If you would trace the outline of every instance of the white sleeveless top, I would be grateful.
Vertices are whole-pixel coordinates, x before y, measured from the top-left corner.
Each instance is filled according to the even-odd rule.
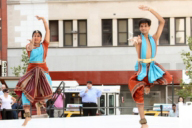
[[[3,108],[8,109],[12,109],[11,106],[12,101],[13,102],[11,98],[13,97],[9,95],[8,96],[6,99],[3,94],[2,96],[1,94],[0,98],[2,105],[1,104],[1,109],[5,109]]]

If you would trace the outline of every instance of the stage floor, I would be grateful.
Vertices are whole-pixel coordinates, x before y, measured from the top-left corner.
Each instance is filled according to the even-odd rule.
[[[48,118],[32,119],[25,128],[141,128],[141,127],[139,123],[139,116],[133,115],[118,115],[116,116],[106,116],[86,117],[82,117],[62,118]],[[148,122],[149,128],[188,128],[192,127],[188,121],[186,122],[182,122],[179,118],[167,117],[160,117],[148,116],[146,117]],[[4,120],[6,121],[1,120],[0,123],[0,128],[24,128],[21,126],[24,120],[20,119],[18,120]]]

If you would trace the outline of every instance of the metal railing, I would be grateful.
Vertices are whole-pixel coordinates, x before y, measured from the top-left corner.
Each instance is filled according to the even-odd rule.
[[[63,102],[63,108],[60,109],[56,108],[51,108],[51,107],[59,96],[58,94],[56,98],[52,103],[50,103],[47,107],[49,108],[43,108],[46,109],[46,113],[48,109],[49,118],[51,114],[51,110],[63,110],[63,115],[62,113],[61,117],[65,117],[64,114],[66,109],[71,109],[71,107],[69,108],[65,108],[65,102]],[[80,107],[75,109],[79,109],[80,112],[80,116],[82,116],[81,114],[83,109],[99,109],[97,108],[102,109],[100,108],[109,109],[128,109],[132,108],[133,110],[133,107],[132,107],[126,106],[128,107]],[[63,90],[60,92],[64,94],[62,95],[65,96],[65,83],[62,81],[57,88],[53,94],[53,96],[57,93],[58,89],[59,89]],[[5,109],[1,110],[0,108],[0,112],[3,111],[3,116],[6,117],[6,111],[17,111],[17,115],[19,111],[24,110],[25,109],[20,109],[18,108],[19,104],[17,107],[17,109]],[[163,114],[163,107],[161,104],[160,107],[161,117]],[[152,108],[155,106],[145,106],[145,108]],[[33,110],[37,110],[36,109],[32,109],[32,107],[30,107],[31,114]],[[22,97],[20,97],[18,101],[18,103],[21,98]],[[173,83],[172,88],[174,85],[173,81],[172,83],[172,85]],[[73,109],[75,108],[74,106]],[[116,116],[116,113],[115,114]]]
[[[60,90],[61,88],[61,94],[62,92],[64,97],[65,95],[65,84],[62,80],[61,82],[55,91],[52,96],[52,100],[54,96],[57,92],[59,88]],[[17,105],[17,108],[17,109],[0,109],[0,113],[2,110],[4,115],[2,116],[6,117],[5,113],[7,112],[5,111],[17,111],[17,113],[22,110],[25,110],[23,109],[19,109],[18,107],[20,106],[21,106],[21,104],[19,105]],[[58,94],[56,98],[55,99],[55,100],[53,100],[52,104],[51,102],[49,106],[52,106],[55,102],[56,100],[59,96]],[[63,101],[63,108],[62,109],[64,114],[65,109],[65,105]],[[31,104],[30,106],[30,110],[31,114],[33,112],[31,111],[35,109],[32,109]],[[18,101],[17,99],[17,104],[20,104],[18,103],[20,101],[21,97],[19,97]],[[50,114],[50,113],[51,107],[47,108],[50,109],[49,112],[49,116]]]
[[[97,109],[98,111],[98,107],[83,107],[79,106],[81,107],[65,108],[65,107],[58,109],[60,108],[45,108],[43,109],[47,111],[46,112],[48,111],[49,118],[50,118],[50,114],[51,110],[63,110],[63,112],[63,114],[59,117],[65,117],[64,114],[65,116],[64,112],[65,112],[64,110],[71,109],[79,109],[79,116],[82,116],[83,109]],[[25,110],[23,109],[0,109],[0,113],[2,111],[3,116],[6,120],[6,111],[17,111],[17,115],[19,110],[20,111]],[[133,107],[129,106],[131,107],[127,106],[129,107],[99,107],[100,110],[101,108],[104,109],[133,109]],[[160,107],[160,112],[161,114],[159,115],[163,116],[163,107],[162,105],[158,106]],[[148,108],[152,108],[155,106],[145,106],[144,108],[148,110],[152,110]],[[32,111],[37,109],[31,109],[31,111]],[[117,115],[116,113],[112,115]]]

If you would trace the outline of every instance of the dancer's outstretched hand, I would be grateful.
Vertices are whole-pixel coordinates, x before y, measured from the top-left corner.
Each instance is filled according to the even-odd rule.
[[[34,44],[34,38],[30,39],[27,40],[31,42],[30,43]]]
[[[142,40],[140,35],[138,35],[138,39],[137,37],[138,43],[142,43]]]
[[[144,11],[149,11],[150,9],[148,6],[140,5],[139,8],[140,9]]]
[[[130,41],[134,44],[132,45],[138,44],[142,42],[141,37],[139,34],[138,37],[134,37],[128,40]]]
[[[45,17],[34,16],[39,20],[43,20],[44,18]]]
[[[30,40],[30,44],[28,45],[27,46],[27,51],[30,51],[35,48],[34,45],[34,36],[32,39],[28,39],[29,42]]]

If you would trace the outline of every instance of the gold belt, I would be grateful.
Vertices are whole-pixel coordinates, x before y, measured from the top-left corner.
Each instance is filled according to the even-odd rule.
[[[155,58],[150,58],[152,59],[138,59],[139,62],[148,63],[152,63],[150,62],[155,61]]]

